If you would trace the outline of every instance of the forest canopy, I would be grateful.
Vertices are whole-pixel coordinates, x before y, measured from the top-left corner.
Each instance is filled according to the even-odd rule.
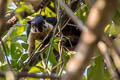
[[[120,4],[120,0],[0,0],[0,80],[119,80],[120,78]],[[34,49],[29,56],[29,49]],[[45,33],[44,31],[48,29]],[[37,25],[34,23],[38,23]],[[32,37],[29,36],[32,35]],[[37,39],[40,38],[40,40]],[[50,27],[50,32],[49,30]]]

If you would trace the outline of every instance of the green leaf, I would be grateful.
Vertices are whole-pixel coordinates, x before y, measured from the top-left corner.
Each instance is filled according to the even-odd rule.
[[[104,80],[110,80],[111,76],[108,70],[109,69],[105,69],[105,73]]]
[[[11,56],[13,60],[14,59],[18,60],[19,59],[21,54],[22,54],[21,50],[22,48],[20,44],[16,42],[15,42],[11,44],[11,49],[10,47],[11,52]],[[20,48],[21,48],[21,49],[20,50]]]
[[[32,9],[32,6],[23,2],[20,2],[20,6],[16,9],[16,12],[20,20],[21,19],[22,19],[20,15],[21,14],[24,12],[26,12],[26,14],[29,14],[34,12],[34,9]]]
[[[56,63],[56,59],[55,56],[53,52],[53,48],[51,48],[51,51],[49,57],[49,58],[48,62],[49,60],[52,64],[53,65],[57,64]],[[46,49],[47,57],[48,55],[49,48]]]
[[[0,45],[0,62],[3,63],[4,63],[5,57],[4,58],[4,53],[2,47]]]
[[[11,62],[12,66],[16,72],[17,71],[21,68],[20,67],[18,61],[16,59],[12,59]]]
[[[36,72],[40,73],[43,68],[42,68],[39,66],[34,66],[30,69],[29,73],[36,73]],[[41,79],[35,78],[27,78],[27,80],[39,80]]]
[[[117,8],[115,12],[114,19],[113,19],[116,24],[119,24],[120,20],[120,5],[117,5]]]
[[[88,8],[86,4],[83,4],[76,12],[75,14],[84,22],[86,21],[88,14]]]
[[[4,78],[0,78],[0,80],[7,80]]]
[[[86,76],[83,75],[82,78],[82,80],[87,80]]]
[[[51,52],[49,58],[50,62],[54,65],[58,62],[56,62],[55,54],[53,53],[53,49],[52,47]]]
[[[54,43],[53,45],[53,49],[54,47],[58,52],[58,43]]]
[[[28,58],[28,54],[23,54],[21,57],[22,62],[23,62]]]
[[[104,64],[103,60],[101,56],[98,56],[95,60],[95,65],[90,67],[88,70],[87,74],[88,80],[104,80],[105,76],[106,76],[104,70]]]
[[[8,65],[6,64],[2,64],[0,67],[1,72],[2,71],[6,71]]]
[[[64,47],[62,51],[63,55],[63,58],[66,63],[70,58],[70,57],[67,53],[67,51],[65,51]]]
[[[48,17],[55,17],[56,15],[53,11],[52,13],[52,9],[51,11],[47,6],[45,9],[46,10],[45,13]]]
[[[36,66],[33,66],[30,70],[29,72],[31,73],[32,72],[41,72],[41,71],[40,67]]]
[[[60,38],[58,37],[54,37],[54,41],[53,48],[55,48],[58,52],[58,43],[60,40]]]
[[[38,78],[27,78],[27,80],[41,80]]]
[[[58,43],[60,40],[60,38],[58,37],[54,37],[54,43]]]
[[[28,44],[24,43],[22,43],[22,47],[27,51],[28,47]]]
[[[109,24],[108,24],[105,29],[105,32],[110,36],[115,34],[116,30],[115,24],[113,23]]]
[[[50,6],[54,8],[54,3],[52,2],[51,1]]]

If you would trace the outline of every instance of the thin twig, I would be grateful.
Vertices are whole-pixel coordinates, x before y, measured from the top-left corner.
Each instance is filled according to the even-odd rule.
[[[15,26],[13,28],[12,26],[6,35],[2,38],[3,43],[10,35],[11,35],[14,30]]]
[[[63,14],[61,20],[60,18],[60,23],[65,23],[63,22],[67,23],[65,21],[67,20],[68,22],[69,17],[65,14]],[[76,11],[77,7],[78,9],[79,3],[81,0],[77,0],[74,4],[73,2],[74,6],[71,6],[72,10],[75,11]],[[33,57],[32,60],[30,60],[28,65],[32,63],[34,63],[30,61],[36,60],[36,56],[40,55],[38,54],[40,53],[36,53]],[[62,12],[63,12],[63,11],[62,10]],[[43,51],[44,51],[44,50],[43,49]],[[40,52],[41,52],[41,51],[40,50]]]
[[[4,19],[5,15],[5,14],[7,6],[7,0],[3,0],[1,1],[0,2],[0,38],[2,36],[2,32],[1,34],[3,28],[5,27],[5,23],[4,25],[5,21],[5,17]]]
[[[40,46],[45,42],[46,39],[48,38],[49,34],[42,41],[33,51],[30,57],[29,56],[28,63],[32,60],[33,56],[35,55],[35,52],[39,48],[38,52],[41,49],[42,50],[42,49],[45,49]],[[41,48],[42,48],[42,49]],[[41,51],[40,51],[41,52]]]
[[[50,76],[51,72],[48,68],[47,65],[48,64],[46,64],[44,59],[42,59],[42,63],[45,70],[47,70],[47,71]]]
[[[46,78],[55,79],[59,79],[60,80],[62,78],[54,74],[49,75],[45,74],[35,73],[28,73],[22,72],[17,74],[19,78],[20,77],[30,77],[37,78],[41,78],[45,79]]]
[[[63,80],[80,80],[83,73],[86,67],[91,59],[93,55],[93,52],[95,48],[97,43],[101,37],[103,35],[105,26],[106,26],[111,19],[115,9],[117,2],[116,0],[115,1],[111,0],[97,0],[94,6],[92,7],[90,12],[88,16],[88,20],[87,22],[88,28],[77,18],[74,14],[65,4],[64,2],[63,4],[63,0],[57,0],[60,4],[60,5],[71,18],[74,22],[75,23],[77,24],[79,28],[81,28],[82,31],[83,29],[83,33],[82,33],[80,42],[79,42],[77,47],[76,50],[77,54],[71,59],[69,61],[67,67],[67,71],[68,71],[66,75],[64,76]],[[89,31],[88,27],[89,28],[91,29]],[[75,65],[77,66],[74,66]]]
[[[2,40],[4,43],[9,36],[10,36],[13,31],[15,27],[11,27],[7,34],[2,38]],[[1,46],[1,41],[0,44]]]
[[[46,61],[46,65],[48,62],[51,50],[53,43],[53,42],[55,35],[57,29],[60,23],[60,21],[61,15],[60,17],[61,14],[59,12],[59,3],[57,7],[58,8],[57,13],[58,13],[57,16],[57,24],[55,26],[53,30],[53,34],[51,39],[51,43],[49,47],[48,55]]]
[[[45,70],[46,68],[46,70],[50,76],[51,72],[48,68],[46,62],[45,64],[45,59],[43,58],[43,54],[40,55],[40,56],[42,60],[42,64],[44,68]]]
[[[32,62],[35,58],[35,60],[38,59],[39,55],[39,53],[40,53],[44,52],[49,45],[48,43],[47,45],[46,45],[38,52],[31,57],[27,59],[29,60],[25,61],[25,66],[23,67],[25,67],[31,63],[31,60]]]
[[[62,37],[63,39],[62,35],[60,36],[61,38],[58,44],[58,49],[60,57],[60,61],[62,61],[63,60],[62,55],[62,48],[63,50],[62,43]]]
[[[58,67],[58,66],[62,64],[62,62],[59,62],[59,63],[54,66],[53,66],[52,70],[53,70]]]
[[[33,73],[21,72],[18,72],[14,73],[18,79],[24,77],[28,77],[37,78],[41,78],[46,79],[44,78],[56,79],[60,80],[61,78],[61,77],[54,74],[49,75],[47,74]],[[0,71],[0,77],[5,77],[5,74],[7,73]]]
[[[51,43],[49,47],[48,54],[46,60],[46,65],[48,62],[51,50],[53,44],[54,36],[55,38],[55,33],[57,29],[58,25],[57,24],[53,30],[53,34],[51,39]]]
[[[119,54],[120,52],[119,51],[115,46],[112,41],[113,40],[109,40],[111,39],[105,35],[103,38],[103,40],[108,48],[109,48],[111,52],[110,56],[111,55],[114,62],[119,72],[120,72],[120,64],[119,66],[120,62],[120,58]]]
[[[9,66],[11,66],[10,62],[8,58],[7,52],[5,48],[4,44],[1,38],[0,38],[2,49],[3,47],[4,54],[6,59]]]
[[[78,27],[82,30],[89,29],[82,23],[84,22],[80,21],[78,17],[74,15],[74,14],[71,9],[67,6],[65,5],[67,4],[63,3],[63,0],[57,0],[61,7],[62,8],[63,8],[73,21],[73,22],[77,24]]]
[[[109,71],[111,75],[112,80],[119,80],[117,75],[114,69],[113,68],[112,63],[111,65],[110,55],[109,57],[110,53],[107,47],[104,42],[100,41],[98,44],[98,46],[99,50],[103,53],[102,54],[105,58],[106,63]]]
[[[66,64],[63,63],[61,68],[60,69],[59,74],[58,72],[59,77],[61,75],[63,70],[64,70],[64,65]]]

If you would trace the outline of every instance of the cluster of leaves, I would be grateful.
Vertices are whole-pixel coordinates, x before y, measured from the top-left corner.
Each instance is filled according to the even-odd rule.
[[[30,12],[30,13],[35,11],[29,8],[32,6],[29,6],[23,2],[21,2],[16,5],[18,5],[16,11],[16,12],[19,17],[19,21],[15,26],[14,30],[8,39],[4,42],[5,48],[7,52],[8,57],[11,63],[12,67],[14,71],[19,72],[24,66],[24,62],[28,57],[27,51],[28,47],[26,33],[27,21],[31,19],[28,17],[24,19],[23,20],[19,14],[24,11]],[[110,80],[110,76],[108,71],[104,64],[104,62],[103,58],[99,55],[97,55],[97,56],[91,63],[88,67],[85,72],[85,75],[83,77],[84,80]],[[58,42],[61,40],[57,37],[54,38],[53,46],[51,50],[50,57],[49,55],[48,69],[51,70],[56,65],[61,63],[61,60],[56,60],[56,55],[54,53],[53,49],[57,50],[58,52]],[[81,7],[74,13],[85,23],[86,22],[89,10],[88,4],[82,3]],[[109,23],[104,31],[110,35],[111,35],[115,34],[116,30],[115,27],[115,23],[113,22],[116,21],[119,19],[116,16],[119,16],[120,19],[120,17],[119,10],[117,10],[115,17],[115,18],[114,21],[113,20],[110,25]],[[44,67],[44,66],[41,60],[37,65],[32,66],[29,72],[33,72],[46,73],[47,71]],[[43,15],[45,15],[51,17],[52,17],[57,15],[53,12],[47,7],[40,13]],[[72,56],[66,53],[68,52],[64,49],[63,49],[62,53],[63,61],[66,66],[68,59]],[[3,61],[1,58],[0,61],[0,70],[5,71],[7,70],[6,61]],[[58,74],[61,67],[61,65],[58,65],[57,68],[56,74]],[[30,16],[30,17],[34,17],[37,14],[39,14],[39,12],[35,12],[35,13]],[[13,8],[12,10],[10,6],[7,10],[8,12],[13,11]],[[48,46],[45,53],[47,55],[49,48]],[[62,75],[66,72],[65,67],[64,65],[64,69]],[[30,79],[28,80],[40,80],[38,79],[28,78]],[[54,7],[54,3],[51,3],[51,6]],[[37,46],[40,43],[36,43]],[[12,5],[12,7],[15,7],[15,6]],[[6,33],[3,35],[6,35],[7,31]],[[10,4],[7,5],[11,6]],[[0,80],[2,80],[1,78]]]

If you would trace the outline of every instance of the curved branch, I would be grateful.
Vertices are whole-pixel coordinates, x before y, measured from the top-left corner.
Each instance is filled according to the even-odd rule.
[[[17,79],[24,77],[28,77],[37,78],[45,78],[56,79],[60,80],[61,78],[61,77],[54,74],[50,75],[46,74],[34,73],[30,73],[22,72],[18,72],[16,73],[15,74]],[[6,72],[4,72],[0,71],[0,77],[5,77]]]
[[[94,52],[93,52],[96,47],[96,46],[98,42],[101,38],[103,35],[105,26],[107,25],[112,18],[115,8],[116,8],[117,0],[97,0],[97,1],[93,7],[92,8],[89,14],[87,24],[89,29],[85,29],[82,33],[81,37],[76,49],[77,54],[71,59],[70,60],[68,63],[67,68],[67,73],[64,77],[63,80],[80,80],[83,73],[87,65],[91,59],[91,56],[92,58]],[[60,6],[65,8],[66,7],[62,5],[65,4],[60,0],[57,1],[61,2],[60,5]],[[65,9],[65,10],[69,15],[70,13],[71,12],[67,12],[69,11]],[[117,78],[113,79],[116,80],[117,80]]]
[[[5,26],[5,21],[4,23],[5,19],[4,18],[7,6],[7,0],[1,0],[0,3],[0,38],[1,36],[1,32],[4,26]]]

